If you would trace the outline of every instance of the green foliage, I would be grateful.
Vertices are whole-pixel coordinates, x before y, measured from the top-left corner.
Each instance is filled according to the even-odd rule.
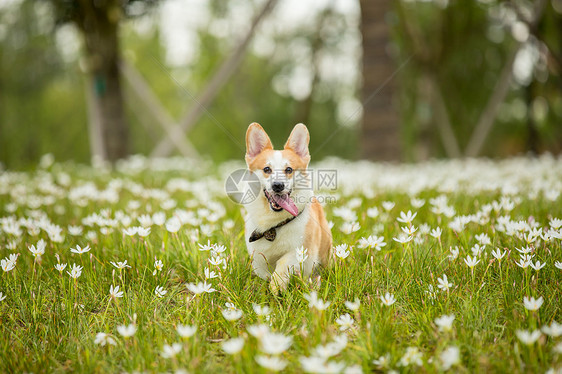
[[[553,348],[561,339],[544,336],[531,346],[524,346],[515,335],[516,329],[536,329],[562,317],[558,296],[562,274],[552,263],[562,260],[559,238],[547,243],[539,239],[532,244],[534,260],[548,264],[539,271],[516,267],[517,249],[525,245],[523,235],[510,235],[498,229],[503,215],[514,221],[535,223],[546,230],[551,219],[562,216],[561,206],[541,195],[532,200],[526,187],[510,197],[493,191],[465,194],[462,190],[447,193],[431,188],[422,189],[415,197],[427,201],[421,208],[413,208],[411,195],[382,189],[370,198],[358,191],[341,190],[337,204],[326,204],[327,217],[336,224],[332,230],[335,245],[346,244],[354,246],[346,259],[334,257],[331,267],[321,272],[321,281],[293,278],[287,291],[278,297],[271,294],[266,282],[252,275],[250,260],[245,247],[241,209],[226,198],[214,167],[181,160],[151,166],[139,160],[117,172],[44,162],[46,169],[4,175],[0,183],[1,257],[19,253],[15,270],[0,273],[0,291],[7,298],[0,302],[0,371],[5,372],[78,372],[165,371],[183,368],[193,372],[267,372],[254,362],[261,347],[248,332],[248,326],[263,322],[273,330],[293,337],[292,347],[280,357],[288,362],[287,372],[302,372],[300,357],[312,355],[316,346],[330,342],[339,334],[347,334],[349,341],[345,350],[330,360],[348,365],[357,364],[366,372],[381,369],[372,361],[388,353],[390,368],[407,371],[439,372],[440,354],[450,345],[460,348],[460,363],[452,371],[525,373],[542,372],[562,364]],[[160,212],[171,218],[180,212],[163,207],[169,199],[177,203],[177,208],[201,221],[184,224],[177,233],[168,232],[163,225],[153,224],[147,237],[125,235],[124,228],[137,225],[139,217]],[[443,195],[458,215],[475,215],[487,223],[470,222],[460,233],[447,227],[452,218],[436,213],[430,199]],[[419,229],[413,241],[404,245],[392,240],[402,234],[399,212],[414,209],[417,213],[412,224]],[[463,261],[480,234],[487,234],[491,240],[472,273]],[[199,248],[207,242],[225,245],[226,268],[209,264],[210,253]],[[345,221],[335,214],[345,206],[355,211],[360,230],[346,235],[339,229]],[[204,281],[206,266],[221,276],[207,280],[218,292],[194,295],[185,285]],[[228,356],[221,350],[221,342],[232,337],[245,337],[246,343],[240,355]],[[399,362],[408,347],[417,347],[422,355],[422,367],[400,367]],[[387,244],[380,250],[359,247],[359,239],[373,234],[382,236]],[[313,291],[332,304],[323,312],[310,307],[303,296]],[[228,322],[222,315],[228,301],[243,311],[242,319]],[[544,296],[544,304],[534,313],[523,307],[524,296]],[[164,344],[182,342],[181,352],[171,360],[161,355]],[[455,316],[451,331],[439,331],[434,319],[446,314]],[[335,319],[348,312],[354,321],[351,331],[341,332]],[[176,331],[177,324],[197,325],[194,337],[180,338]],[[44,255],[35,258],[27,248],[42,239],[47,242]],[[117,345],[101,346],[93,342],[99,332],[109,333]],[[116,327],[132,323],[138,328],[131,338],[121,337]],[[439,240],[420,230],[423,224],[444,230]],[[66,273],[74,262],[83,267],[82,275],[74,280]],[[253,303],[271,307],[270,317],[256,316]],[[62,241],[54,241],[46,231],[58,224],[63,234]],[[8,232],[10,217],[22,223],[20,236]],[[437,289],[438,279],[446,274],[452,285],[448,292]],[[384,306],[379,298],[389,291],[397,299],[391,306]],[[489,251],[496,248],[510,252],[500,261],[494,260]],[[110,286],[120,286],[124,297],[112,300],[109,293]],[[358,298],[361,304],[357,311],[349,310],[344,303]],[[69,251],[77,246],[90,246],[90,251],[81,255]],[[126,261],[131,268],[117,269],[111,262]],[[451,248],[460,247],[460,255],[452,260],[449,256]],[[60,261],[69,265],[60,273],[53,267]],[[161,298],[154,294],[158,285],[168,292]],[[154,260],[163,261],[162,271],[155,271]],[[220,219],[210,222],[210,212],[219,212]],[[397,204],[389,210],[382,208],[388,200]],[[81,227],[83,232],[72,234],[69,226]],[[169,171],[157,171],[157,166],[172,165]],[[28,204],[43,202],[38,209],[30,210]],[[34,234],[34,224],[40,222],[45,226]],[[369,208],[377,208],[379,216],[369,212]],[[497,164],[487,171],[502,169]],[[535,173],[537,180],[549,180]],[[501,208],[487,210],[488,205]]]
[[[358,17],[340,13],[330,7],[318,11],[307,23],[276,31],[272,43],[275,58],[262,56],[250,48],[238,70],[190,132],[190,140],[204,157],[218,161],[239,158],[244,151],[240,142],[249,123],[257,121],[269,131],[275,144],[281,146],[294,123],[305,121],[312,135],[311,150],[317,159],[333,155],[354,159],[358,154],[356,145],[361,134],[357,118],[343,120],[339,111],[342,101],[357,97],[360,79],[348,82],[320,78],[313,89],[310,110],[306,111],[307,99],[297,98],[275,87],[276,80],[291,75],[299,66],[314,69],[314,56],[349,54],[349,46],[359,43]],[[445,153],[435,122],[435,114],[423,90],[422,75],[429,71],[434,75],[443,95],[452,126],[461,148],[465,147],[494,87],[506,57],[515,44],[508,26],[499,26],[494,11],[514,5],[503,2],[482,2],[450,1],[444,9],[439,2],[401,2],[387,18],[393,32],[394,44],[388,48],[400,63],[410,56],[414,58],[396,76],[406,159],[415,160],[420,157],[419,147],[427,147],[426,157],[443,157]],[[51,152],[60,160],[88,161],[90,157],[85,90],[83,49],[75,58],[61,58],[61,41],[56,41],[57,25],[71,21],[76,8],[76,1],[42,2],[24,1],[0,8],[0,162],[11,168],[25,168],[36,162],[43,153]],[[122,4],[121,38],[122,56],[140,71],[166,109],[177,121],[190,109],[197,105],[194,100],[204,89],[243,32],[237,30],[236,35],[216,36],[210,27],[213,21],[232,22],[236,8],[244,6],[255,13],[260,4],[214,1],[208,5],[211,18],[208,25],[200,26],[197,35],[200,47],[194,60],[178,66],[167,66],[155,1],[128,1]],[[562,53],[559,30],[562,22],[557,3],[548,1],[542,19],[533,32],[546,62],[545,66],[535,69],[533,81],[527,86],[513,86],[500,112],[483,151],[484,156],[506,156],[529,150],[559,152],[561,148],[562,97],[560,93],[560,65]],[[147,112],[144,104],[132,99],[126,103],[133,153],[148,154],[165,134]],[[134,25],[147,20],[151,23],[149,32],[139,32]],[[490,41],[492,31],[503,35],[503,40]],[[411,29],[416,36],[416,41],[410,36]]]
[[[435,121],[434,111],[422,89],[421,77],[428,73],[434,75],[444,99],[449,118],[461,150],[465,148],[495,87],[510,51],[518,46],[512,35],[511,24],[503,12],[514,11],[512,7],[532,11],[530,5],[522,2],[474,2],[450,1],[444,9],[437,2],[403,2],[398,5],[397,18],[393,25],[396,39],[402,58],[412,57],[411,63],[407,65],[400,79],[403,126],[409,159],[416,159],[415,151],[416,143],[421,139],[429,145],[431,156],[441,157],[445,154]],[[532,82],[529,87],[518,83],[511,83],[511,89],[487,139],[482,155],[495,157],[515,154],[527,151],[540,152],[548,151],[556,153],[560,151],[560,93],[555,93],[551,86],[560,86],[561,78],[558,67],[562,50],[558,33],[562,20],[560,12],[554,10],[552,2],[545,2],[545,8],[537,27],[531,29],[531,36],[528,42],[534,45],[544,43],[549,44],[550,63],[532,68]],[[546,114],[542,118],[536,109],[539,104]],[[542,49],[541,54],[547,53]]]

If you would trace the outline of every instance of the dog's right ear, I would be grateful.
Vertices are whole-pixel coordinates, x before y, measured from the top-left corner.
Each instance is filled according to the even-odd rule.
[[[252,123],[248,128],[246,135],[246,161],[248,162],[254,158],[263,151],[269,149],[273,149],[273,146],[271,142],[269,137],[263,128],[257,123]]]

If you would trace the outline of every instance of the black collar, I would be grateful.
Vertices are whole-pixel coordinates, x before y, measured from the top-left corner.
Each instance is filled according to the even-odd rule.
[[[275,240],[276,236],[276,229],[281,227],[289,223],[302,214],[306,206],[297,215],[289,218],[268,229],[262,233],[258,232],[257,229],[253,231],[249,239],[249,242],[253,242],[258,240],[264,237],[271,242]]]

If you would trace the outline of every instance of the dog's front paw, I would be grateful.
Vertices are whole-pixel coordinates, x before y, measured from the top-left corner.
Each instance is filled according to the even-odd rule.
[[[287,282],[282,278],[274,274],[271,278],[269,285],[269,288],[273,295],[277,295],[281,292],[285,291],[287,287]]]

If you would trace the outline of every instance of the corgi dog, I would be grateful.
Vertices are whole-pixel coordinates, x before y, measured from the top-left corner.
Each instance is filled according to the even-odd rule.
[[[246,205],[245,234],[247,249],[252,259],[252,266],[254,273],[264,280],[270,280],[270,289],[275,294],[285,290],[292,274],[301,272],[308,278],[318,266],[325,267],[329,264],[332,242],[332,236],[322,206],[313,195],[310,173],[307,168],[310,160],[309,146],[309,132],[304,124],[296,124],[282,150],[274,150],[268,135],[258,123],[253,123],[247,128],[246,139],[246,153],[245,158],[248,170],[260,179],[261,189],[256,199]],[[297,250],[303,247],[307,254],[297,256]]]

